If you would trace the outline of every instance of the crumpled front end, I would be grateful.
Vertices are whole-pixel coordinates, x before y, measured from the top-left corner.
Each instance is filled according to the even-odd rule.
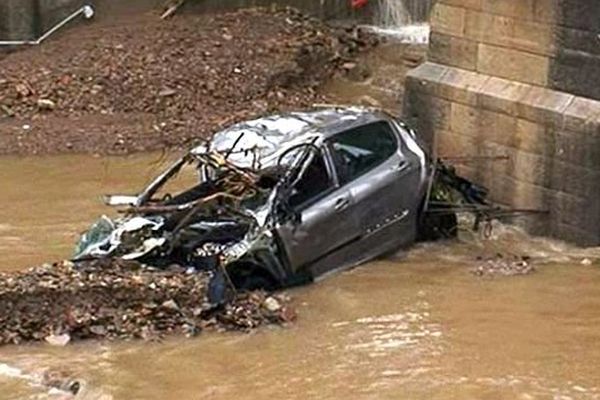
[[[139,196],[117,196],[108,198],[107,202],[120,208],[121,217],[112,220],[104,216],[83,234],[76,248],[74,261],[110,257],[126,260],[135,260],[154,267],[165,268],[177,266],[198,270],[210,270],[226,274],[230,281],[237,279],[229,275],[229,266],[237,264],[236,269],[243,265],[246,269],[252,264],[261,265],[277,282],[285,279],[285,270],[279,257],[270,227],[273,192],[281,176],[276,167],[260,171],[250,168],[240,168],[228,161],[225,155],[215,152],[198,153],[193,152],[180,159],[154,181]],[[199,177],[198,183],[175,195],[158,196],[159,191],[180,172],[182,168],[191,165],[197,169]]]

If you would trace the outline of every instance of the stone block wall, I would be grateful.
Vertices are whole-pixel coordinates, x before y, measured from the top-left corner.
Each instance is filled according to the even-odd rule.
[[[593,83],[593,78],[600,75],[600,2],[592,0],[441,0],[432,15],[433,32],[431,38],[431,61],[530,84],[546,86],[584,96],[600,99],[600,85]]]
[[[561,0],[558,12],[560,23],[555,29],[554,34],[556,52],[553,61],[550,66],[549,82],[553,88],[596,99],[600,99],[600,1],[594,0],[585,1]]]
[[[429,61],[411,72],[407,81],[406,117],[414,123],[430,146],[441,156],[509,156],[509,161],[477,163],[463,167],[463,172],[492,189],[493,200],[518,208],[535,208],[550,211],[547,217],[530,217],[518,221],[535,232],[558,237],[585,245],[600,244],[600,103],[599,98],[600,74],[596,72],[600,65],[600,39],[595,45],[586,40],[600,32],[600,2],[592,0],[440,0],[432,15],[432,31]],[[595,19],[586,15],[594,13]]]

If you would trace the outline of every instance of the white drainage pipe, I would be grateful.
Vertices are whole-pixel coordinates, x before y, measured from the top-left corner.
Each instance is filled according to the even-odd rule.
[[[20,41],[0,41],[0,46],[8,46],[31,45],[39,45],[50,36],[70,22],[82,14],[85,19],[90,19],[94,16],[95,12],[92,6],[88,5],[85,5],[49,30],[46,33],[36,40]]]

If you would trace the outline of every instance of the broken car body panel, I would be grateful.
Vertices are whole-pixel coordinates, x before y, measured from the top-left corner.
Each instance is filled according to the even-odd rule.
[[[426,155],[415,139],[415,134],[400,122],[384,112],[351,107],[282,114],[240,123],[216,134],[208,144],[193,149],[160,175],[139,196],[112,196],[106,199],[108,204],[128,207],[123,218],[113,222],[114,230],[97,242],[79,246],[76,258],[116,256],[159,265],[179,264],[199,268],[225,267],[237,282],[261,275],[279,285],[286,285],[304,279],[313,279],[333,270],[359,264],[398,247],[412,243],[416,238],[419,212],[427,192],[430,173]],[[187,164],[196,166],[200,178],[198,185],[174,196],[154,199],[159,190]]]

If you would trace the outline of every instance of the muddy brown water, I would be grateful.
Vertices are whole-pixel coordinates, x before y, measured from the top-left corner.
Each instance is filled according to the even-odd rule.
[[[600,265],[582,265],[582,259],[599,257],[597,249],[579,250],[557,242],[528,237],[517,230],[500,226],[490,241],[465,233],[460,241],[417,246],[411,251],[332,276],[311,286],[291,291],[300,317],[295,325],[285,328],[266,328],[252,334],[208,334],[193,339],[171,338],[162,343],[83,343],[58,349],[42,345],[0,348],[0,399],[59,399],[37,383],[39,375],[48,370],[68,373],[85,382],[80,399],[265,399],[600,399]],[[134,192],[155,175],[170,157],[155,154],[120,158],[99,158],[80,156],[0,159],[0,249],[3,270],[20,269],[33,264],[69,256],[77,234],[106,209],[99,199],[106,192]],[[468,271],[474,264],[474,256],[496,252],[527,254],[535,259],[539,270],[531,276],[489,279],[474,278]]]

